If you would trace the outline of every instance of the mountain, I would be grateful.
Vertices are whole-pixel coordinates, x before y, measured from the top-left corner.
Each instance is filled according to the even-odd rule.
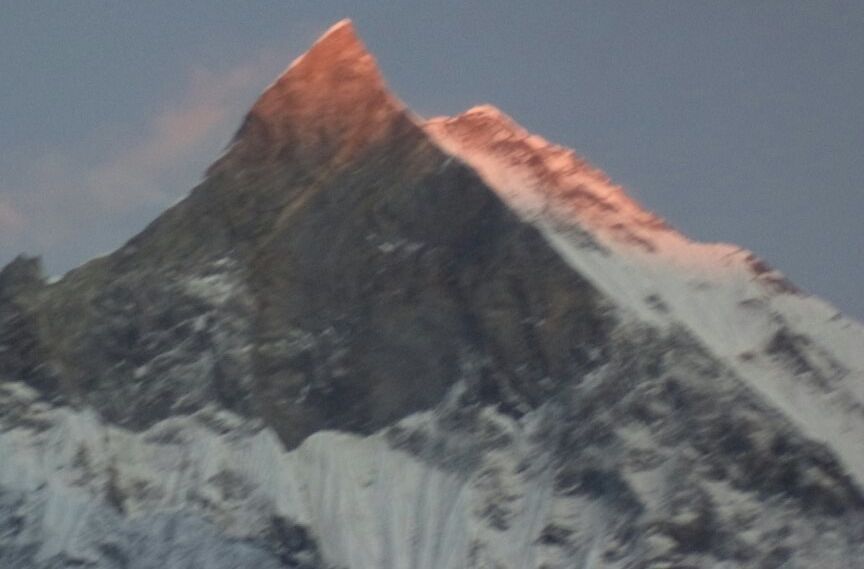
[[[498,110],[484,105],[452,118],[420,119],[392,95],[349,21],[335,25],[260,96],[229,146],[190,194],[117,251],[48,282],[37,259],[21,256],[0,272],[0,567],[48,569],[325,568],[353,569],[576,568],[864,568],[864,328],[796,288],[754,255],[735,246],[693,243],[636,203],[578,155],[526,132]]]

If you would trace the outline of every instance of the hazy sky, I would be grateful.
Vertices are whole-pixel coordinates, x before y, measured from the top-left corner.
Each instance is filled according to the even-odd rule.
[[[121,244],[194,185],[209,162],[215,159],[258,93],[335,20],[351,16],[395,92],[421,115],[454,114],[483,101],[495,104],[531,130],[576,149],[626,187],[632,195],[694,238],[735,242],[757,252],[799,284],[864,320],[864,95],[864,2],[767,0],[693,1],[403,1],[197,1],[0,0],[0,265],[21,251],[44,255],[50,272],[58,273]]]

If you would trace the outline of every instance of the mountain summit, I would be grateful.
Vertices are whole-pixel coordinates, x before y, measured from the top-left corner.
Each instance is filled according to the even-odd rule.
[[[335,26],[261,94],[226,152],[188,196],[118,250],[48,283],[35,259],[21,257],[0,272],[0,567],[127,569],[167,568],[442,569],[485,568],[864,567],[864,329],[819,300],[803,294],[753,254],[731,245],[694,243],[643,208],[578,155],[529,133],[490,105],[426,121],[410,113],[389,91],[349,21]]]
[[[391,144],[414,126],[407,116],[403,105],[389,93],[374,60],[357,36],[351,21],[343,20],[326,32],[307,53],[296,59],[289,67],[260,97],[246,117],[226,157],[222,162],[256,163],[262,160],[341,163],[353,160],[367,148],[380,144]]]

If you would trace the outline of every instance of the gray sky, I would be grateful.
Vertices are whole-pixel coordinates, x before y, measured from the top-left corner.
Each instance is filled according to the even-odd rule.
[[[0,265],[21,251],[43,255],[51,272],[58,273],[120,245],[194,185],[209,162],[216,158],[258,93],[333,22],[351,16],[397,95],[421,115],[454,114],[484,101],[498,106],[529,129],[577,150],[627,188],[632,195],[694,238],[734,242],[756,251],[798,284],[864,320],[864,224],[864,2],[767,0],[693,1],[472,1],[338,2],[267,0],[245,2],[199,1],[0,0]]]

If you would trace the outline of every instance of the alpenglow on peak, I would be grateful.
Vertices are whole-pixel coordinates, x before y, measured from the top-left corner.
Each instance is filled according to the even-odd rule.
[[[338,155],[340,161],[351,160],[362,147],[387,142],[414,126],[403,104],[389,92],[375,61],[357,35],[351,21],[346,19],[333,26],[304,54],[297,58],[262,94],[249,112],[235,138],[227,158],[250,162],[271,159],[296,159],[302,161],[328,160],[333,155]]]

